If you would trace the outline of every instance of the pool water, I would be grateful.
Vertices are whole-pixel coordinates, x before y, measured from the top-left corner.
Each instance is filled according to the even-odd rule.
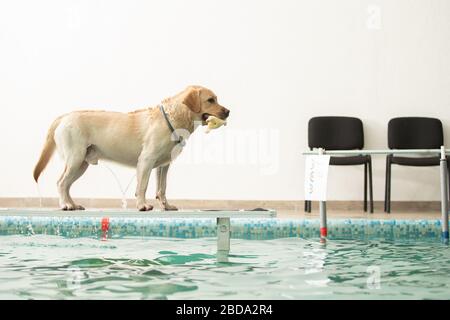
[[[218,263],[215,256],[216,238],[179,239],[169,238],[127,237],[105,241],[91,238],[69,238],[53,235],[9,235],[0,237],[0,299],[450,299],[450,252],[449,247],[435,240],[425,241],[400,240],[392,241],[370,240],[330,240],[324,245],[317,239],[287,238],[268,240],[254,240],[232,239],[229,263]]]

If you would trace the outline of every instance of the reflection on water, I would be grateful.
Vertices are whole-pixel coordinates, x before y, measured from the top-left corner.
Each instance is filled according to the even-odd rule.
[[[448,246],[435,242],[399,242],[334,240],[324,245],[316,241],[293,238],[260,241],[244,240],[232,240],[231,253],[227,263],[218,263],[215,256],[216,238],[209,238],[185,240],[161,238],[128,238],[103,242],[93,239],[68,239],[56,236],[0,236],[0,298],[47,299],[247,299],[450,299],[450,252]]]

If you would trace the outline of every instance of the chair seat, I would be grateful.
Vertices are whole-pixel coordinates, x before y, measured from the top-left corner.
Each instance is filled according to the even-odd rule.
[[[342,166],[349,165],[361,165],[369,162],[371,157],[369,156],[371,155],[359,155],[357,156],[341,156],[343,157],[338,156],[334,156],[330,157],[330,165],[344,165]]]
[[[440,158],[438,157],[408,157],[396,156],[392,156],[391,159],[391,163],[400,165],[409,166],[438,166],[440,163]],[[449,158],[447,155],[447,160],[449,160]]]

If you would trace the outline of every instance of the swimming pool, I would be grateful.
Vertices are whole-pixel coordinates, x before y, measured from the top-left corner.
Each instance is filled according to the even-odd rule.
[[[101,217],[51,217],[1,216],[0,221],[0,299],[181,299],[450,299],[450,248],[440,241],[441,232],[439,220],[367,220],[361,219],[329,220],[329,239],[325,245],[319,242],[319,221],[312,219],[234,219],[232,225],[231,252],[227,263],[216,262],[216,230],[215,219],[159,219],[116,217],[110,219],[110,233],[107,241],[101,241]]]

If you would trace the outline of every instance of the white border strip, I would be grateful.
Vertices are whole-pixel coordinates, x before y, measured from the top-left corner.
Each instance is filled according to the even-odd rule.
[[[216,211],[200,210],[165,211],[159,211],[139,212],[135,210],[93,209],[78,211],[70,211],[54,210],[47,208],[42,208],[30,209],[26,208],[22,209],[18,209],[0,208],[0,217],[3,216],[50,217],[82,217],[86,218],[95,217],[106,217],[141,218],[146,218],[151,219],[155,218],[159,219],[164,218],[239,218],[276,218],[277,214],[275,210],[261,211],[255,211],[241,210],[237,211],[225,210]]]

